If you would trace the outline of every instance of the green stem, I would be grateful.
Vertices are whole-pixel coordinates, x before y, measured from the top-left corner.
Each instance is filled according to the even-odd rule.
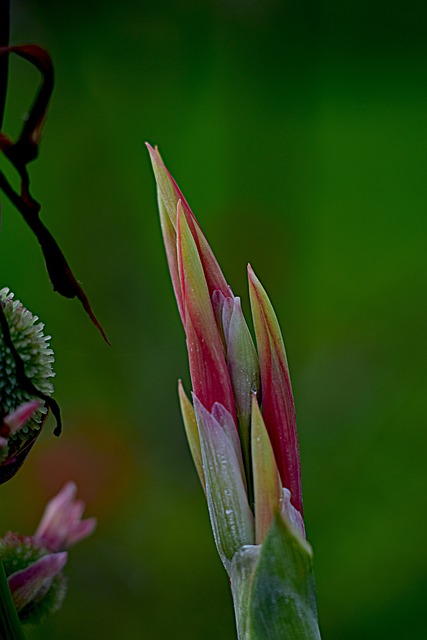
[[[235,554],[232,560],[230,573],[230,577],[234,608],[237,633],[238,640],[250,640],[250,605],[252,581],[253,576],[260,552],[260,546],[256,546],[248,545]]]
[[[1,558],[0,561],[0,636],[1,640],[26,640],[14,605]]]

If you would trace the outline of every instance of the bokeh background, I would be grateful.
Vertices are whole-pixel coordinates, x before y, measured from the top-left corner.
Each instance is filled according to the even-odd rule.
[[[154,183],[143,141],[157,144],[200,221],[231,284],[249,310],[245,266],[250,261],[273,299],[285,335],[298,413],[307,531],[314,548],[320,622],[324,639],[425,639],[427,631],[424,609],[427,593],[426,514],[426,215],[427,109],[425,4],[420,2],[228,0],[66,2],[13,0],[12,5],[12,42],[35,42],[47,48],[55,61],[56,85],[39,158],[31,168],[34,194],[42,203],[42,218],[55,234],[114,345],[108,349],[76,301],[66,301],[51,291],[38,245],[16,211],[4,202],[0,247],[1,286],[6,285],[45,322],[56,353],[56,397],[63,408],[64,432],[59,440],[52,436],[53,423],[47,426],[21,473],[1,489],[1,533],[9,529],[31,533],[46,501],[67,479],[75,478],[89,514],[98,517],[98,532],[71,553],[68,566],[69,594],[63,609],[38,629],[28,631],[29,640],[113,638],[233,640],[235,631],[227,578],[216,555],[203,496],[187,449],[177,403],[176,382],[181,376],[189,389],[184,337],[172,293],[157,219]],[[39,80],[36,72],[21,60],[12,60],[5,129],[16,134]]]

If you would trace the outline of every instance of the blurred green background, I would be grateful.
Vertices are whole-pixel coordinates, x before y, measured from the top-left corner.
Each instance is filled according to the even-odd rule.
[[[425,3],[261,0],[74,2],[12,1],[12,42],[35,42],[49,49],[55,63],[56,85],[39,158],[31,168],[34,195],[42,202],[42,217],[58,240],[110,338],[113,348],[106,347],[77,302],[64,300],[51,291],[38,245],[16,211],[4,202],[0,249],[0,281],[44,321],[56,353],[56,397],[62,405],[65,427],[60,439],[53,438],[49,423],[20,474],[1,489],[1,532],[11,529],[31,534],[46,501],[68,478],[76,479],[89,514],[98,517],[98,531],[71,553],[68,566],[69,594],[62,610],[27,636],[30,640],[110,638],[193,638],[233,640],[235,631],[227,579],[214,548],[204,499],[187,449],[177,403],[176,380],[181,376],[189,389],[185,343],[167,271],[156,211],[155,190],[144,141],[156,143],[195,211],[235,292],[248,304],[245,267],[249,260],[272,298],[285,335],[297,407],[308,537],[314,547],[320,621],[324,639],[424,639],[427,635],[424,610],[427,591],[426,516],[426,215],[427,109]],[[22,60],[12,60],[5,130],[16,134],[38,81],[37,73]]]

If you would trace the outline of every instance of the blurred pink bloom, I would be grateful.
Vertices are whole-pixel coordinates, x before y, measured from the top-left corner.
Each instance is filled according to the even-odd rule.
[[[40,600],[47,592],[51,587],[53,579],[61,572],[67,561],[68,556],[67,552],[46,554],[38,560],[27,567],[10,575],[8,579],[8,583],[16,609],[19,612],[31,602]]]
[[[85,506],[83,502],[75,499],[76,487],[75,482],[67,482],[58,494],[48,503],[36,532],[33,536],[24,536],[10,531],[0,538],[0,552],[12,597],[21,621],[33,623],[40,621],[49,613],[56,611],[62,604],[66,591],[66,580],[62,572],[68,558],[67,548],[91,534],[96,526],[96,518],[81,519]]]
[[[92,533],[96,526],[96,518],[81,519],[84,511],[85,505],[83,501],[75,499],[77,488],[74,482],[71,481],[66,483],[58,494],[48,502],[38,527],[34,535],[48,548],[53,551],[58,551],[69,548]]]

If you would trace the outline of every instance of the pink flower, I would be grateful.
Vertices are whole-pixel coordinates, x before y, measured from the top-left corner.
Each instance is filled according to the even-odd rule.
[[[66,592],[66,580],[62,571],[68,559],[68,553],[64,550],[93,533],[96,523],[95,518],[81,519],[84,508],[84,503],[75,499],[76,485],[69,481],[54,498],[48,503],[36,532],[33,536],[24,536],[11,532],[0,538],[0,552],[13,600],[22,622],[39,622],[48,613],[53,613],[61,606]]]
[[[77,488],[74,482],[67,482],[56,496],[49,501],[46,507],[38,527],[34,535],[48,548],[55,552],[69,548],[81,540],[89,536],[94,530],[96,526],[96,518],[81,519],[84,511],[85,505],[83,501],[75,499]]]
[[[296,419],[294,402],[285,348],[278,321],[273,308],[264,289],[249,264],[248,266],[249,286],[251,305],[260,363],[262,410],[263,418],[270,438],[279,472],[283,484],[290,492],[292,505],[302,514],[302,500],[300,459],[296,425]]]

